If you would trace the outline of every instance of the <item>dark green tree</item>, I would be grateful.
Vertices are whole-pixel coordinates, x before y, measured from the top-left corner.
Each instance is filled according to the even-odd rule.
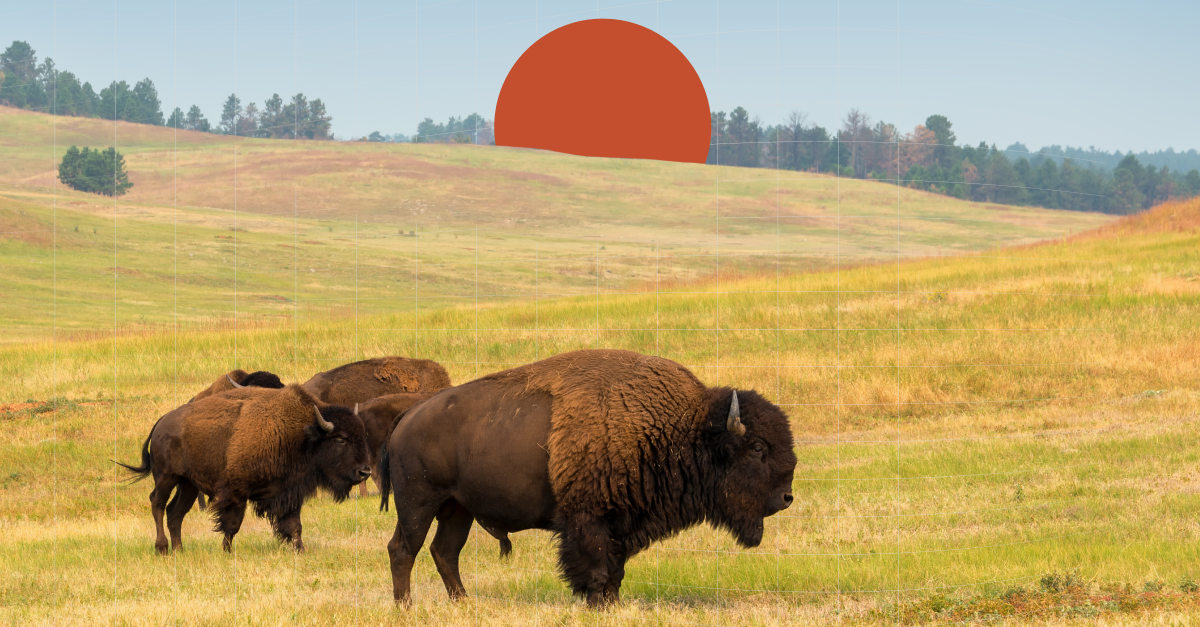
[[[76,190],[110,196],[124,195],[133,184],[129,182],[123,156],[113,148],[93,151],[86,147],[81,150],[72,145],[66,152],[59,167],[59,180],[64,184]]]
[[[41,81],[35,52],[26,41],[14,41],[0,56],[0,70],[4,75],[3,83],[0,83],[0,101],[12,106],[20,108],[45,110],[49,102]]]
[[[1193,196],[1200,195],[1200,170],[1192,169],[1187,174],[1185,180],[1187,186],[1189,190],[1187,193],[1188,196]]]
[[[186,116],[184,129],[205,132],[211,132],[211,126],[209,122],[203,115],[201,111],[197,105],[192,105],[189,110]]]
[[[946,116],[934,114],[928,117],[923,125],[934,133],[938,145],[933,152],[933,157],[941,167],[946,168],[950,163],[958,160],[955,148],[956,137],[952,130],[952,124]]]
[[[134,119],[124,118],[128,121],[162,126],[164,122],[160,101],[155,87],[151,79],[146,78],[137,83],[133,89],[133,93],[137,100],[140,119]]]
[[[221,133],[229,135],[236,134],[238,129],[238,120],[242,117],[243,113],[240,99],[234,94],[230,94],[223,106],[222,113],[220,118],[219,127]]]
[[[111,83],[108,87],[101,90],[97,109],[100,118],[112,120],[119,120],[131,122],[141,122],[144,118],[141,101],[124,80]]]
[[[259,137],[283,137],[287,129],[287,124],[283,117],[283,102],[280,96],[276,92],[271,98],[264,101],[263,108],[259,115],[258,133]]]

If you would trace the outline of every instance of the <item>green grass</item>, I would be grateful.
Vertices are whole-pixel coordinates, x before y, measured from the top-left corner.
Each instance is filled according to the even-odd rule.
[[[1195,621],[1196,593],[1177,592],[1186,579],[1200,577],[1200,392],[1195,385],[1200,368],[1200,202],[1174,205],[1056,242],[994,249],[1012,234],[967,229],[952,237],[980,238],[958,255],[896,261],[894,254],[801,266],[741,263],[734,257],[684,262],[645,241],[608,240],[580,253],[585,227],[507,228],[454,237],[440,226],[418,237],[364,237],[393,228],[361,221],[357,245],[344,214],[324,221],[238,212],[238,232],[222,207],[174,207],[122,201],[114,241],[112,206],[60,192],[56,210],[45,189],[4,187],[5,219],[58,225],[58,254],[38,235],[3,239],[6,280],[0,288],[8,341],[0,349],[0,620],[10,623],[351,624],[802,624],[967,622],[995,614],[1015,623]],[[469,601],[450,604],[426,552],[417,561],[415,607],[393,609],[384,547],[396,520],[369,499],[337,504],[322,496],[305,507],[306,555],[278,547],[262,520],[249,520],[228,557],[206,519],[193,512],[184,525],[185,551],[166,559],[154,555],[147,482],[128,487],[109,459],[131,460],[155,419],[230,368],[269,369],[292,381],[349,360],[395,353],[438,359],[457,382],[566,350],[622,346],[687,363],[705,382],[756,388],[789,411],[798,442],[797,506],[769,520],[761,548],[741,551],[727,535],[698,527],[631,560],[621,607],[601,615],[586,612],[555,576],[551,539],[541,531],[516,534],[512,559],[500,560],[494,539],[474,533],[463,557]],[[429,165],[479,148],[260,144],[263,150],[394,151]],[[568,157],[520,151],[492,151],[508,172],[538,166],[587,177]],[[652,172],[676,165],[601,163],[640,180],[648,197],[667,185]],[[666,237],[677,232],[631,210],[628,233]],[[1076,587],[1052,592],[1040,584],[1048,572],[1077,575]],[[1163,595],[1143,597],[1111,587],[1162,580]],[[824,244],[864,242],[868,231],[822,235]],[[238,274],[234,282],[233,244],[223,236],[237,236]],[[929,211],[972,210],[965,203]],[[358,282],[347,263],[359,257]],[[461,183],[448,175],[443,192]]]

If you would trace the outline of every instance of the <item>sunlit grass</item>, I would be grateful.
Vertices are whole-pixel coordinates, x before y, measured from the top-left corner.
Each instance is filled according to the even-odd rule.
[[[1200,202],[1161,208],[1099,236],[973,256],[876,265],[849,270],[677,284],[675,292],[561,297],[436,306],[416,312],[316,319],[237,329],[141,332],[4,346],[0,366],[5,404],[58,399],[59,405],[14,406],[0,421],[0,512],[4,618],[24,622],[210,623],[352,622],[541,624],[675,622],[779,624],[865,620],[898,602],[935,595],[997,595],[1012,587],[1035,586],[1045,572],[1075,570],[1092,582],[1176,581],[1197,576],[1200,502],[1199,306]],[[464,575],[472,600],[449,604],[427,553],[416,564],[416,608],[393,610],[384,551],[395,517],[377,512],[374,498],[342,504],[319,498],[304,511],[309,553],[298,557],[275,543],[263,521],[251,520],[237,539],[237,556],[223,555],[206,519],[193,513],[184,526],[185,551],[166,560],[153,555],[146,483],[126,486],[108,458],[131,459],[153,421],[225,368],[267,368],[297,381],[334,363],[391,352],[442,360],[455,382],[576,347],[623,347],[667,356],[691,366],[706,382],[755,387],[789,410],[798,440],[797,507],[769,520],[762,547],[740,551],[729,537],[701,527],[657,546],[631,561],[622,606],[603,616],[586,613],[555,577],[551,539],[541,531],[516,534],[513,558],[501,561],[493,539],[476,533],[465,551]],[[1109,618],[1137,624],[1145,615]]]

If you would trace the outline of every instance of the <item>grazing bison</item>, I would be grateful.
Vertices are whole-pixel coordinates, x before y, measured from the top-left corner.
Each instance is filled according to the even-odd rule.
[[[261,387],[275,389],[281,389],[285,387],[277,375],[266,371],[257,371],[249,374],[239,368],[220,377],[207,388],[190,399],[189,403],[212,395],[221,393],[229,390],[248,387]],[[200,510],[206,510],[205,496],[202,492],[197,495],[198,506]]]
[[[314,396],[327,403],[350,407],[377,397],[399,393],[423,393],[427,395],[450,386],[450,379],[444,368],[436,362],[429,360],[389,356],[350,363],[315,375],[302,386]]]
[[[256,515],[267,517],[280,540],[290,540],[298,551],[302,551],[300,511],[304,501],[320,487],[330,490],[339,502],[348,496],[351,487],[370,476],[365,430],[360,419],[348,408],[322,404],[296,384],[283,389],[241,388],[203,398],[169,412],[157,422],[143,445],[140,466],[119,464],[141,478],[153,473],[155,485],[149,499],[157,528],[156,547],[160,553],[167,554],[167,540],[163,530],[163,514],[166,510],[172,550],[181,547],[181,523],[200,490],[213,495],[212,504],[217,530],[224,533],[223,549],[230,551],[244,516],[247,501],[253,501]],[[176,495],[167,503],[173,489]]]
[[[761,542],[765,518],[787,508],[792,502],[791,486],[796,459],[787,415],[753,391],[706,387],[683,366],[665,359],[620,350],[589,350],[567,353],[444,390],[409,411],[397,425],[381,455],[383,510],[394,487],[398,523],[388,547],[396,601],[409,601],[411,570],[434,517],[439,523],[429,551],[452,599],[465,595],[457,562],[474,520],[489,530],[508,533],[534,528],[552,530],[558,538],[560,571],[574,592],[594,607],[618,601],[626,560],[653,543],[702,522],[730,531],[741,545],[752,548]]]

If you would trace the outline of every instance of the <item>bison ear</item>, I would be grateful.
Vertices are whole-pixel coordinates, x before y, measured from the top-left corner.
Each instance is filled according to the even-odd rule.
[[[736,436],[740,437],[745,434],[746,429],[740,418],[740,411],[736,389],[732,395],[730,410],[726,424],[727,430]]]

